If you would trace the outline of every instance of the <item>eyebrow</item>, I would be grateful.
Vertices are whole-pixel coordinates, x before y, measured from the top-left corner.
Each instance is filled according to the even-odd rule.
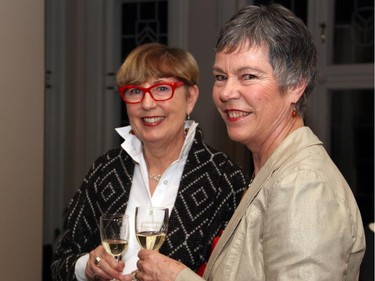
[[[213,66],[213,71],[216,72],[225,72],[219,67]]]
[[[235,73],[240,73],[248,71],[248,70],[253,71],[260,73],[265,73],[265,71],[261,70],[258,68],[256,68],[248,66],[245,66],[241,67],[237,69],[236,69]],[[213,71],[215,72],[224,73],[226,72],[220,67],[214,65],[213,67]]]

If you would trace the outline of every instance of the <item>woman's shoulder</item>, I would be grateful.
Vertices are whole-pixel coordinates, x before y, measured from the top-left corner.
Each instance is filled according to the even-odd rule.
[[[122,147],[118,146],[110,149],[98,156],[95,162],[107,162],[108,160],[125,159],[129,156]]]
[[[131,157],[120,147],[115,147],[105,152],[96,158],[92,165],[90,169],[92,171],[102,171],[110,169],[113,169],[117,167],[124,167],[128,168],[132,167],[131,163],[133,162]]]
[[[232,161],[228,155],[222,151],[221,151],[205,141],[204,138],[204,134],[202,129],[198,127],[195,135],[194,142],[192,146],[192,151],[197,152],[203,157],[207,157],[212,158],[213,156],[216,157],[212,159],[224,159],[229,161],[232,162]]]
[[[234,161],[225,153],[213,147],[209,144],[204,141],[199,137],[203,135],[199,131],[198,138],[196,135],[195,141],[192,146],[190,150],[187,162],[188,166],[186,167],[193,167],[194,174],[198,173],[199,170],[201,173],[209,171],[210,175],[217,175],[221,176],[225,174],[231,178],[239,180],[241,188],[247,184],[249,180],[248,176],[240,166]]]

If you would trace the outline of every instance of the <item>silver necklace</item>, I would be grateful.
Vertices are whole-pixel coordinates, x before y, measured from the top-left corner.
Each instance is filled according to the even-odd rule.
[[[155,175],[149,174],[149,178],[157,182],[159,182],[161,178],[162,175],[161,174]]]
[[[149,173],[148,175],[150,179],[155,180],[153,181],[159,182],[162,176],[161,174],[155,175]],[[186,137],[186,135],[189,129],[187,127],[184,131]]]

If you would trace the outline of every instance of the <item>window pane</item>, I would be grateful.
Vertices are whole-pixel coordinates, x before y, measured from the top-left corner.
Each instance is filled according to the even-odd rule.
[[[374,94],[373,90],[337,90],[331,92],[331,119],[332,117],[331,135],[332,139],[331,144],[332,158],[350,185],[356,198],[362,214],[363,220],[365,225],[373,221],[374,195]]]
[[[280,4],[294,12],[294,14],[304,21],[305,24],[307,24],[307,0],[277,0],[271,2]],[[268,5],[271,1],[267,0],[254,0],[253,3],[256,4]]]
[[[334,64],[374,63],[374,0],[339,0],[335,6],[334,25],[334,31],[333,50],[332,55]]]
[[[121,53],[122,61],[129,53],[129,52],[137,46],[145,43],[156,42],[167,44],[168,42],[168,0],[151,1],[137,0],[139,1],[129,0],[123,0],[121,6]],[[126,112],[125,105],[124,103],[121,112],[121,125],[128,125],[129,121]]]
[[[168,32],[167,28],[168,24],[168,0],[160,0],[158,1],[123,1],[121,7],[121,20],[122,26],[121,30],[122,54],[122,58],[125,58],[130,51],[135,47],[142,44],[150,42],[158,42],[167,44],[167,38]]]

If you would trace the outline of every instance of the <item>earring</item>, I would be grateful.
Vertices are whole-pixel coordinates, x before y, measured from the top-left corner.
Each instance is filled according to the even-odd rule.
[[[190,120],[190,114],[187,114],[187,120]]]
[[[293,103],[292,113],[291,114],[292,118],[296,118],[297,116],[297,111],[295,107],[295,103]]]

